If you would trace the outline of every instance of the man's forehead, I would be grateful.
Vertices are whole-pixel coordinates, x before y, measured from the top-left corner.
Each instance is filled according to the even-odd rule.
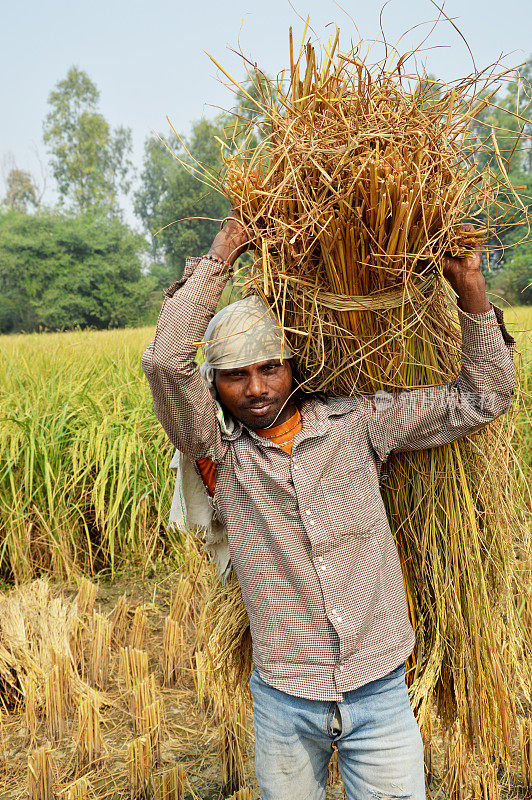
[[[217,367],[216,371],[222,374],[229,373],[235,371],[251,369],[259,369],[262,367],[270,365],[277,365],[282,363],[284,364],[289,362],[289,359],[283,359],[281,363],[281,358],[273,358],[258,362],[255,362],[251,364],[225,368],[223,369]]]

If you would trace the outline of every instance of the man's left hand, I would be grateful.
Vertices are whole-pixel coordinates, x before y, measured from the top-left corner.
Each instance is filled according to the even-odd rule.
[[[481,261],[482,253],[481,248],[477,248],[470,254],[461,258],[457,258],[450,256],[444,256],[443,263],[443,274],[455,292],[458,296],[458,304],[461,309],[471,314],[482,313],[490,309],[490,303],[486,294],[484,278],[481,271]],[[466,223],[461,226],[463,233],[475,230],[473,225]]]

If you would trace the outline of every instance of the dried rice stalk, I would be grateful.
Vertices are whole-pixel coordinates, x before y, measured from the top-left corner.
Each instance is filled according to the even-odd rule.
[[[207,712],[210,708],[212,699],[209,690],[209,674],[210,670],[207,653],[202,650],[196,650],[194,655],[195,657],[195,668],[193,673],[197,702],[200,710]]]
[[[163,684],[166,686],[174,686],[182,674],[183,662],[186,654],[185,647],[185,642],[182,622],[168,617],[165,620],[163,642],[162,664],[163,678]]]
[[[186,773],[183,764],[179,764],[174,767],[161,774],[156,777],[156,790],[155,795],[158,800],[185,800],[186,782]]]
[[[85,657],[85,652],[87,633],[87,623],[77,615],[73,618],[69,636],[69,647],[72,654],[72,658],[76,668],[84,679],[86,670]]]
[[[23,698],[21,666],[23,670],[25,665],[20,664],[14,654],[0,643],[0,694],[3,698],[3,704],[12,709],[18,708]]]
[[[140,605],[135,610],[129,634],[129,645],[134,648],[141,649],[144,647],[148,628],[148,620],[144,606]]]
[[[161,764],[161,743],[163,728],[163,722],[164,708],[162,699],[159,698],[150,704],[145,706],[142,711],[141,729],[143,734],[147,734],[149,736],[152,748],[152,757],[154,766]]]
[[[40,706],[37,695],[37,684],[34,674],[29,674],[26,681],[24,695],[25,693],[25,717],[26,735],[31,748],[35,741],[39,717],[39,708]]]
[[[97,591],[97,586],[85,577],[83,575],[80,580],[77,598],[77,610],[78,614],[81,618],[86,617],[91,617],[94,611],[95,602]]]
[[[28,755],[28,792],[29,800],[55,800],[54,784],[56,767],[54,750],[47,743]]]
[[[77,766],[79,770],[88,765],[90,765],[97,761],[102,755],[104,746],[101,728],[101,722],[100,705],[96,696],[84,698],[80,703],[77,714],[77,748],[76,752]]]
[[[338,751],[335,746],[328,765],[327,778],[327,785],[335,785],[341,781],[341,776],[338,758]]]
[[[152,748],[149,736],[145,735],[132,740],[128,745],[128,757],[130,784],[130,794],[131,800],[150,800],[153,796],[153,790],[152,773],[153,769],[152,758]]]
[[[69,696],[68,680],[63,669],[56,663],[52,668],[46,679],[45,686],[45,696],[46,722],[47,734],[50,740],[55,743],[61,740],[65,737],[66,733],[69,704],[68,700]]]
[[[431,781],[435,776],[435,756],[438,752],[438,747],[437,742],[439,738],[438,733],[439,733],[437,723],[433,719],[433,715],[432,710],[429,710],[424,719],[424,724],[421,729],[423,741],[424,760],[426,780]]]
[[[119,666],[118,671],[119,677],[123,682],[128,693],[132,693],[137,683],[148,679],[149,672],[148,665],[148,653],[143,650],[138,650],[129,646],[119,650]]]
[[[523,784],[528,790],[532,789],[532,717],[523,719],[519,719],[518,724],[520,762],[520,776]]]
[[[123,646],[126,642],[130,619],[130,606],[125,592],[119,599],[110,619],[112,640],[115,646]]]
[[[67,787],[61,790],[59,794],[59,800],[92,800],[94,797],[94,793],[87,778],[83,777],[80,777]]]
[[[500,800],[501,796],[501,791],[497,779],[497,766],[493,764],[483,766],[480,771],[474,778],[471,800]]]
[[[245,769],[244,765],[246,752],[247,720],[247,712],[245,700],[242,694],[231,696],[222,690],[220,694],[220,704],[219,709],[220,721],[218,730],[219,734],[218,755],[224,791],[228,793],[237,791],[245,781]]]
[[[448,738],[446,751],[444,784],[448,800],[467,800],[468,794],[468,754],[465,740],[458,726],[455,725]]]
[[[309,44],[292,69],[289,91],[272,84],[257,105],[272,129],[255,150],[247,152],[247,143],[234,155],[227,157],[224,190],[260,243],[248,288],[266,295],[297,351],[309,388],[327,388],[338,394],[371,391],[383,380],[381,360],[394,366],[385,383],[405,388],[404,359],[418,364],[407,349],[404,334],[410,325],[409,341],[415,338],[423,320],[437,314],[444,254],[465,255],[489,234],[484,227],[464,234],[459,227],[464,218],[479,217],[508,179],[480,173],[469,153],[475,134],[468,129],[489,100],[478,100],[478,75],[463,81],[457,88],[411,76],[383,62],[372,67],[359,59],[358,50],[331,58],[324,74],[319,74],[315,50]],[[490,222],[499,231],[511,224],[505,217]],[[499,75],[485,79],[493,91]],[[303,63],[305,76],[302,84],[298,75]],[[430,249],[430,262],[423,256]]]
[[[24,703],[24,687],[29,674],[33,673],[42,680],[56,661],[58,652],[66,655],[70,652],[69,637],[76,614],[75,603],[65,599],[52,589],[46,580],[40,579],[27,584],[24,584],[8,593],[0,593],[0,694],[6,707],[16,711]]]
[[[253,800],[253,793],[251,789],[247,788],[243,788],[232,794],[228,800]]]
[[[94,613],[91,623],[91,634],[90,639],[91,643],[90,652],[88,663],[88,677],[89,681],[102,690],[107,688],[111,650],[110,650],[112,630],[111,624],[105,616],[98,613]]]
[[[209,575],[209,588],[200,623],[200,627],[207,642],[206,650],[211,681],[217,686],[225,683],[227,692],[235,683],[248,693],[248,682],[252,671],[251,638],[247,614],[243,604],[240,586],[233,572],[223,586],[217,578],[215,571],[211,569]]]
[[[155,681],[155,677],[152,672],[146,679],[134,684],[130,699],[133,719],[133,726],[135,734],[148,733],[144,725],[145,709],[155,703],[157,699],[157,695]]]
[[[170,614],[170,618],[185,625],[189,622],[194,623],[194,613],[195,609],[192,600],[192,596],[194,589],[194,583],[192,577],[188,576],[180,579],[175,590],[173,600],[171,604]]]
[[[7,760],[6,739],[4,721],[4,712],[0,706],[0,774],[6,770],[7,766]]]
[[[30,687],[30,706],[34,692],[35,710],[45,706],[44,687],[46,678],[56,664],[62,676],[63,689],[68,710],[74,708],[78,697],[85,695],[92,690],[81,680],[76,668],[77,658],[71,648],[73,634],[79,623],[75,599],[71,600],[65,597],[59,589],[51,587],[46,580],[41,579],[22,585],[6,594],[0,593],[0,695],[7,709],[17,711],[26,704]],[[31,729],[31,706],[26,721]]]
[[[73,711],[76,707],[76,703],[78,691],[75,680],[77,674],[72,670],[71,659],[68,652],[58,652],[53,649],[51,654],[52,660],[52,667],[57,666],[63,687],[66,711]]]

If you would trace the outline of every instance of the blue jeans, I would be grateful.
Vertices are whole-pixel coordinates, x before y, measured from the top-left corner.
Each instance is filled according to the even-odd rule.
[[[327,771],[333,744],[338,748],[339,764],[348,800],[425,800],[424,762],[421,735],[410,705],[405,680],[405,664],[401,665],[385,676],[344,694],[344,699],[338,702],[309,700],[288,694],[265,683],[254,669],[250,681],[254,709],[255,741],[255,771],[263,800],[324,800]]]

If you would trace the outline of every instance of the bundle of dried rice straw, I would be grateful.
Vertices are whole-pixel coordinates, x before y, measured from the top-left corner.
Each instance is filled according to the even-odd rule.
[[[245,291],[259,293],[269,302],[294,349],[307,387],[340,394],[397,390],[448,382],[459,370],[460,336],[453,300],[443,286],[443,254],[464,255],[505,228],[527,220],[520,201],[510,184],[494,135],[483,141],[469,129],[499,87],[501,74],[475,74],[451,86],[403,73],[405,60],[396,53],[370,68],[363,41],[347,53],[338,52],[339,30],[320,56],[304,38],[295,54],[290,30],[290,71],[275,81],[260,80],[258,100],[239,87],[260,116],[263,139],[251,149],[253,122],[242,146],[224,148],[225,176],[218,186],[239,210],[256,243],[254,264],[244,272]],[[418,641],[411,666],[411,696],[422,730],[429,729],[433,700],[445,729],[459,730],[469,747],[477,745],[484,758],[507,758],[519,703],[527,700],[525,638],[515,603],[522,589],[520,565],[529,538],[513,478],[512,414],[480,432],[447,447],[396,456],[384,500],[402,560],[408,602]],[[496,166],[481,173],[476,155],[489,145]],[[475,231],[463,233],[463,221],[476,222]],[[230,646],[225,642],[222,662],[229,664]],[[497,200],[504,188],[506,205]]]

